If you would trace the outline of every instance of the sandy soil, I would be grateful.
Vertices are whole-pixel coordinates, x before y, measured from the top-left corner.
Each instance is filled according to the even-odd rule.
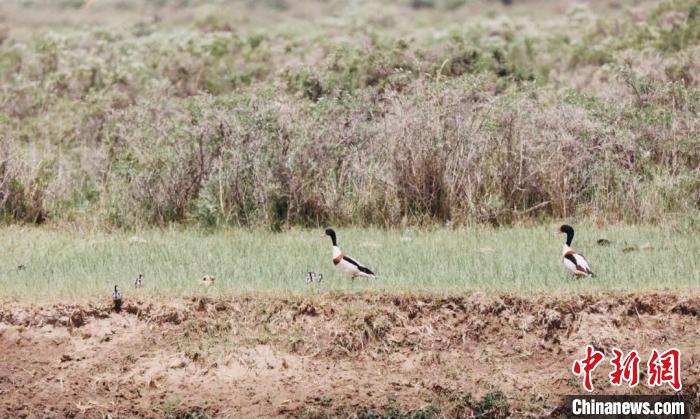
[[[121,313],[114,313],[109,303],[36,305],[6,302],[0,308],[0,417],[200,417],[356,417],[408,413],[437,413],[442,417],[466,417],[485,413],[485,417],[558,417],[561,395],[581,393],[580,380],[570,372],[573,359],[582,357],[585,345],[591,344],[609,355],[612,347],[641,351],[643,364],[652,348],[664,350],[672,346],[682,349],[683,392],[698,403],[700,371],[700,296],[648,295],[519,298],[510,296],[450,298],[408,296],[338,295],[298,299],[247,297],[214,300],[202,297],[173,301],[126,301]],[[642,384],[633,390],[613,388],[606,380],[610,365],[604,365],[595,371],[596,393],[670,394],[670,386],[652,390]]]

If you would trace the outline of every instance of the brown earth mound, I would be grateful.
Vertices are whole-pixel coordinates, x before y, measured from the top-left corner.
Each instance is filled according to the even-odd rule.
[[[421,296],[329,295],[300,299],[245,297],[223,299],[197,298],[173,301],[125,301],[121,313],[115,313],[108,302],[82,305],[33,305],[6,302],[0,308],[0,417],[278,417],[401,417],[407,413],[419,417],[557,417],[562,395],[582,393],[580,379],[570,373],[573,360],[581,357],[587,343],[610,355],[612,347],[640,351],[644,363],[651,349],[681,348],[683,392],[697,403],[700,372],[700,297],[662,294],[614,296],[539,297],[523,298],[510,296],[488,297],[476,294],[462,299]],[[633,389],[611,387],[606,378],[608,365],[595,371],[596,393],[660,394],[672,392],[668,386],[652,390],[642,384]]]

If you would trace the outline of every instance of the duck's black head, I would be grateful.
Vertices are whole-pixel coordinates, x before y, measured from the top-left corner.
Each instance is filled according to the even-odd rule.
[[[573,239],[574,233],[574,229],[569,225],[563,224],[565,225],[560,226],[559,231],[561,233],[563,233],[567,235],[567,239],[566,244],[571,247],[571,243]]]
[[[331,237],[332,242],[333,246],[337,246],[336,238],[336,234],[334,230],[330,228],[327,228],[325,231],[325,235],[327,235]]]

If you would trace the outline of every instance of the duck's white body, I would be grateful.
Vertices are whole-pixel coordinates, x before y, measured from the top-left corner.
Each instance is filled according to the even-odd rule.
[[[332,248],[332,259],[334,264],[337,269],[352,278],[357,277],[375,278],[373,272],[360,263],[346,255],[343,254],[339,247],[334,245]]]
[[[565,268],[574,275],[579,276],[585,276],[590,277],[594,275],[589,265],[584,256],[577,253],[567,244],[563,244],[562,251],[562,262]]]

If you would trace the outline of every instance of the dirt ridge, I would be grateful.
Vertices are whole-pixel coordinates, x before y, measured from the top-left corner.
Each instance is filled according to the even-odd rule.
[[[549,296],[477,295],[457,296],[342,294],[287,298],[263,296],[127,299],[118,314],[107,300],[77,304],[54,303],[45,305],[10,302],[0,305],[0,369],[9,372],[6,380],[0,380],[0,416],[117,416],[174,417],[195,413],[215,417],[255,416],[272,417],[362,417],[412,412],[422,416],[463,417],[486,412],[486,417],[556,417],[562,395],[582,391],[569,367],[588,343],[609,355],[613,347],[645,353],[673,345],[683,349],[683,393],[697,402],[700,384],[699,295],[676,295],[668,293]],[[625,393],[625,389],[607,387],[604,368],[596,372],[599,391]],[[669,389],[638,387],[636,393],[665,394]]]
[[[298,316],[321,316],[332,318],[337,312],[336,305],[351,302],[361,302],[382,306],[391,305],[408,314],[409,321],[424,313],[440,309],[467,314],[476,314],[484,316],[497,316],[505,312],[512,315],[550,312],[555,311],[560,315],[594,314],[619,310],[627,315],[664,313],[700,317],[700,296],[689,296],[683,297],[673,294],[658,293],[614,295],[610,294],[594,295],[521,297],[505,294],[489,297],[478,293],[470,296],[460,297],[446,297],[411,295],[372,295],[368,296],[349,294],[334,295],[330,298],[323,296],[291,298],[260,297],[256,296],[230,297],[201,297],[181,298],[173,300],[135,299],[124,304],[122,308],[124,313],[134,315],[140,320],[179,324],[189,318],[216,315],[238,315],[253,302],[257,305],[269,305],[274,313],[294,311],[294,320]],[[115,312],[110,301],[79,303],[26,304],[9,302],[0,306],[0,323],[25,326],[60,325],[67,326],[71,325],[67,320],[79,314],[84,320],[107,318]]]

